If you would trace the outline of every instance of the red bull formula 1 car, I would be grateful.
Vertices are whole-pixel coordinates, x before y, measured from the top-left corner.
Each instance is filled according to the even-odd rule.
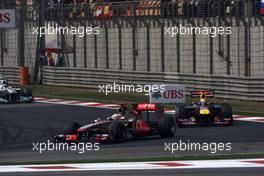
[[[163,138],[173,138],[176,128],[175,118],[164,113],[164,106],[156,104],[149,104],[141,103],[143,104],[121,105],[118,112],[107,118],[94,120],[93,122],[82,126],[78,123],[73,122],[67,127],[63,130],[61,134],[55,136],[55,141],[60,142],[79,142],[83,141],[100,142],[121,142],[127,139],[158,135]]]
[[[177,105],[176,108],[176,122],[178,127],[183,127],[195,125],[225,125],[229,126],[233,125],[233,116],[232,109],[231,105],[227,103],[220,104],[213,102],[215,101],[211,102],[207,101],[207,98],[212,97],[214,97],[214,92],[210,90],[205,90],[203,91],[195,91],[191,92],[192,99],[193,98],[200,98],[199,101],[193,103],[189,105],[183,104]]]

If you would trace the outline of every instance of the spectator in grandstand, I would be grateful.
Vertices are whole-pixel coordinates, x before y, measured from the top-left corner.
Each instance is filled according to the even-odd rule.
[[[181,16],[183,15],[183,10],[184,0],[178,0],[177,4],[178,2],[178,15]]]
[[[50,66],[54,67],[55,65],[53,57],[51,52],[47,52],[49,53],[47,54],[49,66]]]
[[[189,6],[190,12],[189,16],[192,17],[196,16],[197,12],[198,2],[200,1],[196,0],[190,0],[189,2]]]
[[[62,53],[60,52],[59,51],[56,63],[56,67],[64,67],[65,65],[65,64]]]
[[[234,7],[235,11],[234,15],[237,16],[243,16],[245,14],[244,9],[244,5],[243,0],[234,0],[235,9]]]
[[[185,17],[190,17],[190,0],[184,0],[183,7],[183,13]]]
[[[261,0],[249,0],[248,5],[248,15],[251,16],[258,15],[260,14],[261,4]]]
[[[209,11],[209,6],[208,8],[209,4],[209,0],[196,0],[196,3],[195,3],[197,11],[197,16],[200,17],[205,17],[209,15],[208,13]]]
[[[215,0],[208,0],[208,15],[212,17],[216,17],[218,13],[218,8],[217,10],[218,5],[217,7],[217,1]]]
[[[232,0],[219,0],[216,2],[216,6],[217,16],[224,16],[226,15],[227,7],[231,5],[230,4]]]
[[[260,10],[259,3],[260,5],[260,0],[156,0],[161,2],[160,9],[161,14],[165,17],[178,17],[176,16],[194,17],[198,16],[199,17],[214,16],[212,17],[221,16],[234,16],[251,15],[258,14]],[[66,8],[69,10],[69,17],[77,17],[90,16],[94,15],[98,8],[99,4],[95,5],[95,3],[107,3],[109,7],[109,11],[113,11],[115,16],[122,16],[127,14],[127,12],[130,12],[130,15],[133,14],[133,4],[131,0],[69,0],[47,0],[48,6],[51,6],[55,4],[67,4]],[[147,2],[153,3],[149,0],[142,0],[137,2],[137,9],[138,15],[140,14],[145,15],[145,11],[150,11],[151,7],[139,6]],[[124,3],[128,1],[130,3]],[[77,5],[75,6],[69,6],[71,5]],[[152,15],[148,13],[147,15]]]
[[[45,53],[45,51],[42,51],[42,54],[40,56],[40,60],[41,66],[47,66],[48,64],[48,59]]]
[[[161,11],[163,16],[166,17],[174,17],[178,16],[178,0],[162,0],[161,7]]]
[[[5,0],[0,0],[0,7],[3,8],[8,7],[15,6],[15,1]]]
[[[16,0],[16,6],[20,6],[21,4],[21,0]]]

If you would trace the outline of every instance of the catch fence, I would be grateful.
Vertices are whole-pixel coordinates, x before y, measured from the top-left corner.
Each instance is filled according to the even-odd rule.
[[[44,51],[51,52],[56,66],[61,67],[117,70],[130,71],[163,72],[204,75],[224,75],[236,77],[264,77],[264,17],[260,13],[260,2],[249,3],[245,1],[235,1],[235,3],[227,3],[230,1],[209,1],[205,4],[198,4],[178,3],[163,3],[159,1],[136,1],[80,4],[70,5],[64,4],[48,5],[42,0],[29,5],[24,4],[16,8],[18,16],[18,29],[0,29],[0,53],[2,66],[10,66],[25,65],[30,67],[33,81],[39,80],[39,69],[44,62],[40,62]],[[51,34],[40,35],[36,33],[36,28],[40,34],[40,27],[51,28],[55,29],[59,27],[68,28],[64,30],[78,29],[78,32],[62,32],[63,29]],[[89,28],[90,33],[82,32],[85,28]],[[180,28],[185,29],[184,35],[179,32]],[[206,33],[200,33],[204,29],[210,30]],[[224,34],[219,34],[219,30],[224,30]],[[174,32],[178,29],[178,34]],[[95,33],[98,29],[99,33]]]

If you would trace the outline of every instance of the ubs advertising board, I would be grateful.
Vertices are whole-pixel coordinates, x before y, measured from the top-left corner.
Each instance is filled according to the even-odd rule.
[[[0,28],[15,28],[16,26],[16,19],[15,10],[13,9],[3,9],[5,10],[0,10]]]
[[[181,85],[164,85],[166,86],[161,86],[162,88],[157,89],[159,90],[151,91],[151,93],[149,95],[149,99],[150,103],[185,103],[185,97],[186,95],[185,86]]]

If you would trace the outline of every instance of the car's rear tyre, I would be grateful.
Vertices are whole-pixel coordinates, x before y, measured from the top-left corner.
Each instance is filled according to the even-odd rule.
[[[187,126],[183,124],[182,124],[179,119],[185,119],[187,116],[187,112],[185,106],[185,104],[179,104],[178,106],[177,104],[175,111],[176,119],[176,123],[179,128],[183,128]]]
[[[29,97],[33,97],[32,90],[29,88],[22,88],[21,91],[21,96]]]
[[[64,135],[77,134],[77,130],[81,127],[79,123],[75,122],[71,122],[71,123],[64,127],[63,132],[62,132]]]
[[[111,138],[112,142],[123,142],[124,138],[123,133],[123,129],[121,124],[117,121],[113,120],[109,126],[108,129],[110,136],[111,134],[112,140]]]
[[[160,137],[165,138],[172,138],[174,135],[176,130],[176,126],[175,119],[173,117],[165,116],[158,119],[158,132],[160,136]]]
[[[137,130],[136,123],[137,123],[137,119],[135,119],[134,121],[133,119],[132,126],[132,133],[131,133],[134,140],[138,139],[140,135],[139,134]]]
[[[28,103],[32,103],[33,101],[33,97],[32,90],[29,88],[22,88],[21,91],[20,96],[27,97],[29,98],[32,97],[32,99],[30,99],[26,102]]]
[[[8,101],[9,101],[9,95],[8,91],[0,91],[0,98],[4,99]]]
[[[230,120],[228,124],[226,125],[231,126],[233,125],[233,113],[231,105],[227,103],[223,103],[225,104],[222,104],[222,116],[223,114],[222,118],[229,118]]]

